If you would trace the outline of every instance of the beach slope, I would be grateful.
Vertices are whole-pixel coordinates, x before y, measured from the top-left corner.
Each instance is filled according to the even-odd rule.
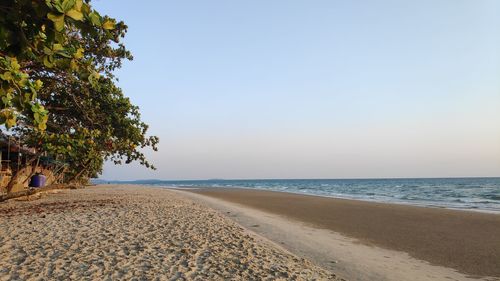
[[[185,280],[290,280],[338,280],[333,274],[246,230],[234,222],[215,211],[169,190],[136,186],[99,186],[78,190],[66,190],[31,201],[11,200],[0,205],[0,280]]]
[[[500,280],[500,215],[476,212],[380,203],[277,192],[245,189],[213,188],[201,189],[186,189],[191,193],[221,200],[211,207],[223,206],[224,202],[229,202],[263,212],[251,223],[261,225],[254,231],[259,231],[272,216],[267,214],[274,214],[291,221],[286,228],[278,229],[281,220],[276,220],[261,234],[270,234],[272,240],[282,240],[296,245],[290,247],[295,251],[303,252],[314,260],[316,255],[321,258],[315,261],[322,265],[321,260],[328,261],[337,254],[338,259],[343,259],[346,255],[338,257],[338,253],[347,248],[346,254],[352,254],[353,250],[360,248],[355,244],[368,245],[358,254],[358,258],[347,261],[351,268],[372,262],[377,256],[372,250],[376,248],[382,249],[378,255],[383,259],[371,269],[395,276],[405,268],[424,277],[432,269],[421,262],[415,264],[414,259],[436,266],[449,268],[449,274],[444,272],[443,279],[457,271],[463,275],[453,279],[489,277],[488,280]],[[320,240],[319,230],[330,232],[352,239],[354,243],[332,239],[322,247],[314,242]],[[398,268],[394,259],[389,259],[390,254],[384,254],[385,250],[407,253],[413,259],[399,259],[402,264]],[[294,235],[300,231],[295,225],[302,222],[309,230],[310,235]],[[317,246],[306,249],[296,244],[309,241]],[[251,213],[239,208],[240,213],[248,218],[252,217]],[[350,276],[359,275],[360,271],[351,271]],[[291,228],[297,229],[294,233],[287,231],[282,229]],[[330,246],[332,253],[321,254]],[[347,247],[333,247],[335,244],[350,245]],[[389,275],[382,275],[381,280],[389,279]],[[414,280],[416,276],[403,280]]]

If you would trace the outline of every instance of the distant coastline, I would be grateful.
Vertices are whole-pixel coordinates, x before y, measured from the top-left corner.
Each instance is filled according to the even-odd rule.
[[[125,180],[116,180],[96,178],[90,179],[93,183],[97,184],[110,182],[111,183],[120,183],[125,184],[129,183],[134,184],[148,182],[178,182],[201,181],[211,181],[215,180],[220,181],[255,181],[268,180],[272,181],[277,180],[395,180],[428,179],[500,179],[500,176],[462,176],[458,177],[378,177],[342,178],[218,178],[196,179],[147,179]]]

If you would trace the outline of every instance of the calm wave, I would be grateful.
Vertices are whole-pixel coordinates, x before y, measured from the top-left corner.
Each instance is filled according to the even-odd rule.
[[[202,180],[180,181],[136,181],[132,183],[169,187],[209,187],[213,188],[230,187],[268,190],[297,193],[352,199],[417,205],[461,209],[467,209],[500,213],[500,178],[434,178],[432,179],[305,179],[283,180]]]

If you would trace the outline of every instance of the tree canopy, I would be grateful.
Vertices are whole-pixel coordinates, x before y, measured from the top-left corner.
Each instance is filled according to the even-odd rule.
[[[146,135],[148,127],[141,119],[138,107],[132,104],[117,86],[113,71],[122,66],[123,60],[131,60],[132,56],[121,41],[127,30],[125,23],[98,13],[91,5],[90,0],[3,0],[0,7],[0,123],[13,134],[22,139],[26,145],[36,149],[38,155],[45,154],[62,159],[69,164],[68,173],[71,179],[96,176],[101,170],[105,159],[117,163],[137,161],[149,168],[154,168],[147,160],[140,149],[147,147],[157,150],[158,137]]]

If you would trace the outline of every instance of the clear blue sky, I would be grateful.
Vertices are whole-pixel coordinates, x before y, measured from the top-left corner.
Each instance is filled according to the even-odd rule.
[[[150,124],[150,133],[161,137],[160,152],[147,153],[159,169],[155,172],[133,165],[120,166],[106,165],[103,179],[295,178],[431,177],[462,176],[500,176],[500,0],[343,1],[339,0],[317,1],[268,0],[264,1],[170,1],[94,0],[93,5],[103,13],[125,21],[130,26],[125,42],[136,58],[117,72],[123,91],[140,107],[145,121]]]

